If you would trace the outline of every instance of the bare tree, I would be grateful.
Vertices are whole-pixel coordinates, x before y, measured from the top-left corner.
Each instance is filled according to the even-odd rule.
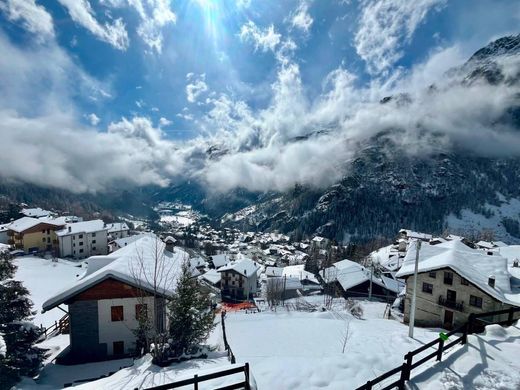
[[[334,298],[336,294],[336,283],[338,272],[337,268],[333,266],[324,269],[322,273],[325,285],[323,298],[324,300],[323,304],[326,309],[329,310],[331,309]]]
[[[154,362],[161,362],[165,360],[168,338],[168,334],[165,328],[166,316],[165,309],[169,294],[173,291],[174,283],[180,267],[177,258],[164,254],[164,248],[159,239],[151,235],[152,243],[150,247],[136,248],[136,253],[130,264],[130,271],[136,286],[139,286],[135,291],[139,309],[137,313],[138,328],[134,330],[137,339],[136,346],[138,354],[151,352]],[[150,304],[153,309],[151,313],[148,309]]]
[[[268,304],[271,308],[279,305],[283,298],[284,288],[284,279],[280,277],[267,278],[266,289],[266,299]]]
[[[341,339],[342,343],[342,353],[345,353],[345,350],[348,342],[352,335],[351,328],[351,318],[349,317],[345,319],[345,324]]]

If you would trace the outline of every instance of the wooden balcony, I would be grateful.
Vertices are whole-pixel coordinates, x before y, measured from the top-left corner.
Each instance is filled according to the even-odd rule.
[[[455,301],[451,300],[447,300],[444,296],[439,296],[438,304],[445,307],[462,312],[464,311],[464,306],[462,301],[460,302]]]

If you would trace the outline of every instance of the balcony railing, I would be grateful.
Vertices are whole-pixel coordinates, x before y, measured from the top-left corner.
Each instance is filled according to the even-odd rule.
[[[457,302],[452,300],[448,300],[443,296],[439,296],[438,304],[442,306],[450,308],[462,312],[464,309],[463,302]]]

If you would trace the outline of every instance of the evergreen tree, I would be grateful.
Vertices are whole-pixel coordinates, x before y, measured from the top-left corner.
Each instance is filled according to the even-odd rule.
[[[40,334],[39,329],[30,323],[28,319],[32,314],[32,303],[28,297],[29,291],[18,281],[12,280],[16,268],[8,254],[1,254],[0,259],[0,389],[7,389],[14,385],[22,376],[32,376],[37,373],[44,355],[44,351],[33,346]]]
[[[175,293],[169,304],[169,333],[171,340],[170,344],[174,356],[178,356],[184,353],[190,353],[199,345],[207,339],[211,331],[215,327],[214,320],[215,314],[212,308],[212,303],[208,292],[202,290],[199,282],[197,278],[192,277],[188,261],[183,264]]]

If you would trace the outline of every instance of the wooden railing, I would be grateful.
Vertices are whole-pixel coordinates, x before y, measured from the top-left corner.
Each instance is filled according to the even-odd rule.
[[[249,363],[245,363],[244,365],[209,374],[199,376],[196,374],[191,378],[171,383],[148,388],[144,390],[164,390],[177,388],[189,385],[193,385],[195,390],[198,390],[198,384],[210,380],[240,373],[244,373],[244,381],[235,383],[214,389],[217,390],[221,390],[244,389],[249,390],[251,389],[250,382]],[[139,390],[136,387],[135,390]]]
[[[70,315],[66,314],[57,321],[54,322],[54,324],[46,328],[40,327],[42,333],[40,337],[42,340],[54,334],[68,334],[70,331],[70,321],[69,316]]]
[[[520,307],[510,307],[512,308],[502,310],[477,314],[470,314],[467,322],[463,325],[447,333],[447,337],[460,333],[462,335],[445,344],[445,339],[439,338],[424,345],[413,351],[408,352],[404,357],[404,363],[400,366],[386,372],[374,379],[370,380],[365,384],[355,390],[371,390],[373,386],[399,373],[401,377],[383,387],[378,387],[378,390],[389,390],[397,387],[401,390],[404,390],[406,381],[410,380],[411,371],[435,357],[437,361],[441,361],[443,352],[458,344],[465,344],[467,341],[467,335],[482,330],[485,325],[493,324],[504,325],[511,325],[515,322],[514,313],[520,312]],[[419,354],[429,349],[436,347],[436,350],[414,362],[414,357]],[[494,320],[488,321],[483,318],[490,317],[500,316],[508,314],[507,320]]]
[[[465,309],[464,308],[463,302],[458,302],[451,300],[447,299],[443,296],[441,295],[438,300],[438,304],[442,306],[450,308],[461,312]]]

